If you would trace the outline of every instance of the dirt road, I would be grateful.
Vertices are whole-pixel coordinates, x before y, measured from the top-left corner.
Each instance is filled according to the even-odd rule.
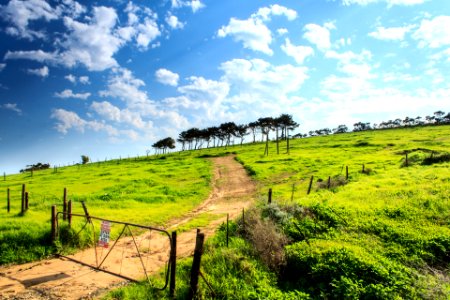
[[[0,267],[0,299],[91,299],[103,293],[110,288],[126,283],[124,279],[86,267],[63,258],[55,258],[43,261],[8,267]],[[170,222],[166,229],[170,232],[193,219],[197,215],[207,213],[216,215],[206,227],[200,229],[207,236],[212,235],[218,226],[225,221],[227,212],[233,219],[241,213],[242,208],[247,208],[254,198],[255,186],[240,164],[235,161],[232,156],[212,158],[214,169],[211,195],[201,205],[184,217]],[[119,273],[132,278],[144,278],[146,273],[151,274],[156,272],[165,266],[169,253],[169,243],[167,237],[153,232],[143,234],[133,239],[129,237],[121,238],[106,259],[101,268]],[[177,245],[177,258],[192,255],[195,244],[196,229],[178,234]],[[99,255],[99,260],[105,258],[107,251],[98,247],[79,252],[71,257],[81,260],[86,263],[95,263],[95,250]],[[139,255],[145,259],[140,260]]]

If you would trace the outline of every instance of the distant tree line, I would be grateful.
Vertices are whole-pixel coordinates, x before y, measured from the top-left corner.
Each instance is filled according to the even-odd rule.
[[[30,165],[27,165],[27,168],[23,169],[20,170],[20,173],[29,172],[31,171],[42,170],[50,168],[50,164],[44,164],[39,162],[39,163],[34,164]]]
[[[269,154],[269,149],[270,133],[275,132],[276,151],[278,155],[280,152],[280,141],[286,141],[286,153],[289,153],[289,142],[290,136],[289,132],[300,126],[293,120],[292,115],[287,114],[283,114],[278,117],[264,117],[250,123],[237,125],[233,122],[229,122],[223,123],[218,126],[214,126],[201,129],[197,128],[191,128],[180,133],[176,141],[181,144],[182,151],[189,150],[196,150],[204,148],[219,147],[235,145],[237,140],[241,146],[247,134],[252,136],[252,144],[258,141],[265,142],[264,156]],[[407,117],[403,119],[399,119],[384,121],[378,124],[372,124],[369,122],[358,122],[353,124],[353,132],[416,126],[433,125],[450,124],[450,113],[445,114],[443,111],[435,111],[432,116],[427,116],[423,118],[419,116],[415,118]],[[343,124],[332,129],[326,128],[310,131],[306,134],[298,133],[292,136],[292,138],[305,138],[309,136],[320,136],[334,134],[339,134],[349,132],[347,125]],[[175,139],[168,137],[157,142],[152,146],[157,152],[165,154],[168,149],[175,149]],[[259,141],[258,135],[262,136]]]

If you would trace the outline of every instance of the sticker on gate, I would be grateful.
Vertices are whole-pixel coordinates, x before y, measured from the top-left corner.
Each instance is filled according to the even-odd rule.
[[[98,245],[100,247],[108,248],[109,244],[110,236],[110,230],[111,226],[110,222],[106,221],[102,221],[101,225],[101,229],[99,238]]]

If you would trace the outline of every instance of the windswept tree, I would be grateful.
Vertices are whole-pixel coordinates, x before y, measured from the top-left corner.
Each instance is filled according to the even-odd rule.
[[[174,149],[176,146],[175,141],[173,138],[169,137],[162,139],[153,144],[152,147],[155,148],[155,153],[158,150],[162,151],[162,154],[165,154],[168,148],[169,149]]]
[[[268,157],[269,145],[269,134],[272,129],[273,129],[274,119],[271,117],[265,117],[263,118],[259,118],[258,120],[258,124],[263,137],[265,136],[266,138],[266,142],[264,155],[267,155]]]
[[[333,129],[333,133],[336,134],[344,133],[348,132],[348,127],[345,125],[339,125],[338,127]]]
[[[294,121],[292,115],[286,114],[282,114],[277,118],[278,122],[278,123],[281,127],[282,131],[282,137],[287,140],[286,141],[286,150],[289,155],[290,152],[289,135],[289,131],[299,127],[300,124]]]
[[[248,127],[248,125],[237,125],[235,135],[238,138],[240,138],[240,145],[242,145],[244,140],[245,136],[249,134]]]
[[[439,124],[443,121],[443,117],[445,114],[445,112],[438,110],[440,111],[437,111],[433,113],[435,118],[435,122]]]
[[[253,136],[253,143],[257,142],[256,141],[256,132],[259,127],[259,125],[257,121],[253,122],[251,122],[247,125],[251,132]]]
[[[89,163],[90,159],[89,156],[85,155],[81,155],[81,161],[83,165]]]

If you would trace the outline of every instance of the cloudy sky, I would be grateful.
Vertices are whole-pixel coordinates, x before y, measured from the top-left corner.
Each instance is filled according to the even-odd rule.
[[[192,127],[202,128],[228,121],[247,123],[261,117],[290,113],[300,125],[298,132],[344,124],[350,125],[359,121],[378,122],[398,117],[431,115],[436,110],[450,111],[450,0],[333,0],[249,1],[236,0],[218,1],[209,0],[107,1],[76,1],[12,0],[1,1],[0,10],[0,159],[0,170],[11,174],[31,163],[65,164],[79,161],[82,154],[90,156],[94,161],[113,157],[143,155],[156,140],[169,136],[176,138],[179,132]]]

